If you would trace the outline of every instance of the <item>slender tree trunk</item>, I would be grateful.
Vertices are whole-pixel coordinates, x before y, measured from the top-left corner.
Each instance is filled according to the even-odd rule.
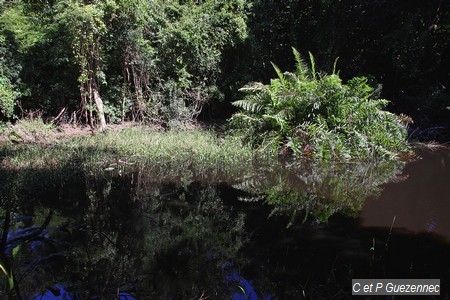
[[[84,84],[82,83],[80,84],[80,88],[81,106],[80,119],[82,119],[84,114],[85,120],[85,122],[88,122],[87,102],[86,95],[86,89]]]
[[[106,121],[104,113],[103,102],[101,98],[98,90],[96,86],[94,84],[92,88],[93,97],[97,110],[98,115],[100,122],[100,131],[104,131],[106,128]]]
[[[122,89],[122,106],[121,119],[121,123],[123,126],[125,119],[125,103],[126,87],[124,82]]]
[[[123,70],[122,68],[123,76],[122,95],[122,125],[124,124],[125,118],[125,99],[127,92],[127,83],[129,80],[129,71],[127,66],[128,62],[128,54],[125,54],[124,60],[123,63]]]
[[[92,104],[93,92],[91,83],[89,81],[88,85],[89,105],[89,123],[92,130],[94,127],[94,120],[92,110]]]

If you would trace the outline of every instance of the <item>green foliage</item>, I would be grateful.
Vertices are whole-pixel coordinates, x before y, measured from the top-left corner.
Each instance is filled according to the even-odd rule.
[[[104,16],[104,11],[103,2],[96,2],[86,5],[81,2],[75,1],[59,1],[57,7],[59,12],[56,16],[56,21],[60,26],[64,26],[72,42],[72,46],[77,62],[81,68],[81,74],[78,80],[83,83],[87,81],[90,75],[88,72],[94,72],[93,67],[88,65],[92,62],[91,57],[95,55],[99,55],[98,41],[106,32],[106,27],[103,20]]]
[[[0,12],[0,34],[7,38],[7,49],[13,51],[15,60],[24,68],[19,78],[8,77],[14,86],[20,78],[20,89],[24,91],[19,100],[23,111],[41,109],[50,114],[56,114],[64,107],[69,106],[68,114],[76,113],[77,120],[92,122],[92,114],[101,114],[101,105],[97,105],[98,94],[104,99],[104,111],[108,120],[115,122],[127,119],[146,122],[180,123],[191,120],[197,116],[208,101],[222,98],[216,86],[221,69],[222,55],[225,48],[233,47],[247,37],[246,19],[247,3],[241,0],[225,1],[155,1],[135,0],[131,1],[113,0],[80,1],[58,0],[46,2],[13,1],[2,6]],[[2,92],[11,104],[11,88],[2,81]],[[10,56],[4,60],[10,65],[16,65]],[[10,112],[10,106],[3,105],[6,111]]]
[[[244,99],[232,103],[243,110],[230,118],[233,127],[243,132],[246,140],[256,147],[274,153],[292,152],[296,157],[310,156],[315,158],[344,160],[353,159],[393,158],[398,152],[408,151],[409,147],[406,141],[406,127],[396,115],[382,110],[389,101],[374,98],[374,89],[367,84],[367,79],[363,77],[355,77],[344,84],[338,74],[320,74],[316,72],[314,60],[310,53],[311,67],[307,69],[297,50],[293,50],[296,61],[296,71],[282,73],[277,66],[273,65],[278,77],[271,80],[270,84],[250,83],[240,90],[247,94]]]
[[[35,45],[43,42],[46,38],[47,25],[43,23],[43,19],[33,13],[26,14],[24,2],[18,1],[16,5],[10,6],[0,15],[0,24],[4,30],[13,34],[20,52],[25,53],[29,49]]]
[[[8,118],[12,116],[13,114],[14,109],[15,105],[15,101],[18,95],[18,93],[14,90],[12,85],[8,78],[4,77],[0,75],[0,116],[3,116]]]
[[[73,87],[77,87],[71,83],[76,81],[76,76],[72,76],[71,63],[72,56],[66,54],[71,52],[68,44],[65,40],[66,33],[61,31],[55,24],[53,16],[56,11],[47,3],[33,3],[22,1],[14,1],[6,4],[0,15],[0,66],[4,75],[8,78],[16,92],[16,97],[20,104],[20,116],[31,110],[40,110],[47,114],[52,114],[61,110],[61,106],[69,105],[73,99],[80,99],[73,97]]]
[[[177,1],[155,2],[150,3],[136,1],[135,5],[146,8],[146,15],[138,14],[134,11],[130,11],[127,18],[136,20],[139,26],[132,26],[124,31],[127,38],[125,58],[125,73],[130,75],[128,89],[134,98],[133,117],[144,121],[161,119],[164,123],[171,119],[182,122],[193,119],[199,114],[205,103],[215,98],[220,98],[216,85],[221,67],[222,53],[225,47],[231,47],[246,37],[245,11],[246,7],[245,1],[191,1],[181,2]]]
[[[188,1],[182,5],[175,1],[171,5],[166,7],[167,19],[172,25],[161,29],[159,42],[161,43],[159,50],[162,57],[166,58],[165,64],[169,70],[176,66],[180,69],[185,65],[188,73],[199,76],[203,75],[196,80],[205,81],[212,81],[216,75],[221,55],[221,50],[227,45],[232,45],[246,37],[246,28],[244,14],[243,14],[245,7],[243,1],[202,1],[200,2]]]
[[[8,64],[5,60],[10,56],[9,50],[6,46],[6,38],[0,34],[0,118],[3,117],[9,118],[13,116],[16,99],[20,95],[15,86],[13,85],[12,80],[17,79],[17,67],[12,66]]]
[[[44,143],[49,142],[51,131],[54,127],[53,123],[45,124],[40,118],[33,120],[20,120],[13,126],[9,126],[4,129],[3,132],[5,138],[13,143],[27,143],[40,142]]]
[[[2,264],[0,262],[0,269],[6,277],[7,279],[8,284],[7,284],[9,291],[12,291],[14,288],[14,279],[13,274],[12,272],[8,272]]]
[[[11,114],[11,104],[20,101],[18,112],[23,115],[29,111],[40,110],[47,116],[55,116],[66,106],[70,118],[75,112],[77,122],[90,118],[84,114],[85,108],[92,108],[92,114],[99,113],[99,108],[83,99],[93,87],[103,99],[107,121],[116,122],[128,119],[139,121],[169,124],[182,123],[196,117],[206,105],[214,112],[221,99],[230,100],[244,82],[268,80],[271,66],[266,61],[276,61],[282,70],[294,62],[286,45],[302,46],[306,45],[316,53],[321,65],[331,69],[334,57],[341,56],[342,78],[346,81],[350,75],[372,74],[385,87],[383,92],[393,100],[395,109],[412,115],[416,121],[434,126],[448,119],[448,67],[447,51],[450,38],[448,27],[449,14],[447,6],[435,0],[428,4],[418,2],[406,7],[398,1],[374,4],[370,1],[311,1],[226,0],[178,1],[117,0],[73,1],[67,0],[45,1],[18,1],[3,1],[0,10],[0,65],[4,65],[2,79],[2,116]],[[318,76],[319,65],[312,64],[308,76]],[[305,65],[298,64],[297,76],[303,81]],[[435,91],[442,91],[435,102]]]

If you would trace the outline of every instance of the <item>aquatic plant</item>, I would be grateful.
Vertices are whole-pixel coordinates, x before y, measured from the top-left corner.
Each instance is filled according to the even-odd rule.
[[[352,159],[369,160],[380,158],[392,158],[401,152],[408,152],[406,123],[410,118],[399,116],[383,110],[389,102],[379,98],[379,89],[371,88],[366,77],[355,77],[344,84],[336,71],[336,62],[332,74],[324,74],[316,71],[314,58],[310,53],[310,68],[303,60],[297,50],[293,48],[296,64],[295,72],[282,72],[276,65],[272,63],[278,77],[271,80],[267,86],[261,83],[250,83],[239,90],[246,94],[243,99],[232,103],[241,110],[230,118],[231,127],[236,131],[243,133],[245,142],[262,151],[274,154],[286,154],[291,153],[296,157],[311,157],[328,160],[348,160]]]

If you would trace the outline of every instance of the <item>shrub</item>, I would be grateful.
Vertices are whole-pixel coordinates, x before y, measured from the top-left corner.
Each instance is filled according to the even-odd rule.
[[[18,93],[14,91],[13,87],[8,78],[1,76],[0,77],[0,119],[1,117],[5,117],[7,118],[12,117],[14,109],[15,103]]]
[[[272,79],[268,85],[260,83],[250,83],[239,90],[246,93],[244,99],[232,103],[242,110],[231,117],[231,127],[244,133],[244,141],[251,143],[256,148],[273,153],[291,153],[296,157],[309,157],[340,160],[359,159],[392,158],[400,152],[408,151],[406,124],[401,120],[410,120],[382,110],[389,101],[377,97],[378,92],[368,85],[366,77],[355,77],[344,84],[335,69],[329,75],[316,72],[314,58],[310,53],[310,68],[305,64],[297,50],[293,49],[296,65],[296,71],[282,73],[278,67],[272,64],[279,78]]]

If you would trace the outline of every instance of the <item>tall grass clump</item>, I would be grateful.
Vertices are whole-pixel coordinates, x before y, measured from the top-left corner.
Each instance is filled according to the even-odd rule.
[[[137,129],[127,129],[122,131],[111,132],[93,137],[84,137],[76,141],[83,151],[83,149],[95,149],[92,158],[98,161],[106,158],[109,160],[105,153],[111,153],[122,160],[130,162],[136,162],[140,164],[153,165],[178,166],[188,164],[190,168],[199,168],[199,169],[220,167],[229,168],[237,168],[241,165],[246,165],[251,164],[252,156],[252,150],[248,147],[242,147],[239,140],[231,136],[222,138],[218,137],[214,132],[206,130],[192,130],[170,131],[164,132],[160,131]],[[82,153],[83,158],[89,156]]]
[[[114,170],[123,173],[125,169],[132,172],[137,168],[145,168],[153,170],[155,174],[163,175],[192,173],[198,175],[217,174],[223,176],[233,176],[253,167],[253,150],[248,146],[243,147],[239,138],[235,136],[228,136],[220,137],[213,131],[200,129],[175,131],[160,131],[142,127],[111,131],[94,135],[87,135],[71,138],[65,138],[55,139],[55,137],[39,142],[13,142],[0,144],[0,160],[1,166],[9,169],[30,169],[37,170],[48,169],[64,171],[69,169],[91,174]]]
[[[293,49],[297,67],[294,72],[282,72],[276,65],[272,64],[278,76],[267,85],[260,83],[250,83],[239,90],[247,95],[241,100],[232,103],[242,110],[230,118],[231,127],[235,130],[243,133],[245,142],[266,153],[279,154],[292,154],[296,157],[310,157],[328,160],[348,160],[352,159],[369,160],[380,158],[394,158],[397,154],[410,151],[407,141],[406,121],[410,118],[396,115],[383,110],[389,101],[378,98],[379,92],[369,86],[365,77],[355,77],[344,84],[334,68],[332,74],[323,74],[316,71],[314,59],[310,53],[310,67],[306,65],[297,50]]]

